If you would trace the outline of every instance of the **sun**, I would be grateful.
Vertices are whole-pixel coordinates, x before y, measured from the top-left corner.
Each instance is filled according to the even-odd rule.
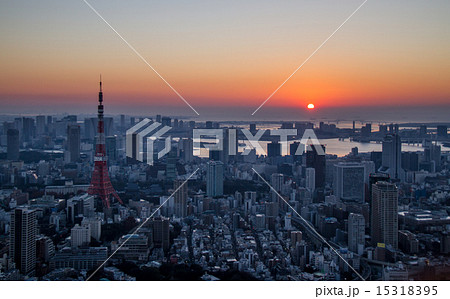
[[[314,104],[311,103],[307,105],[307,108],[310,109],[314,109],[315,108]]]

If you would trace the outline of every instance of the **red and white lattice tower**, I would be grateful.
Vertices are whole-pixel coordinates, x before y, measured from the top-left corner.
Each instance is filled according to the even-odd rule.
[[[88,194],[95,195],[99,197],[102,201],[105,208],[110,208],[110,200],[113,196],[118,202],[122,203],[122,201],[113,187],[111,183],[108,171],[107,162],[107,158],[105,144],[104,122],[103,115],[104,108],[103,103],[102,83],[100,77],[99,105],[98,106],[98,125],[97,130],[96,151],[94,159],[94,170],[93,172],[90,186],[88,190]]]

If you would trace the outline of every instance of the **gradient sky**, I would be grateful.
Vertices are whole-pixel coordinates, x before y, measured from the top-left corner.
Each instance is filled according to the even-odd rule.
[[[200,113],[224,106],[252,113],[354,10],[364,1],[360,0],[231,1],[133,1],[89,0],[105,19],[155,67]],[[107,110],[132,114],[133,108],[172,111],[189,115],[195,115],[125,44],[83,1],[29,1],[0,1],[0,108],[4,113],[36,110],[52,112],[93,111],[98,87],[98,76],[102,72]],[[325,108],[355,106],[447,106],[450,102],[450,0],[370,0],[354,16],[267,104],[263,109],[286,107],[303,109],[311,101],[318,109]]]

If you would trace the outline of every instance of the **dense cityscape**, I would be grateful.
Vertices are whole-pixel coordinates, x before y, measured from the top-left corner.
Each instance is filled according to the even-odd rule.
[[[0,280],[364,280],[448,280],[450,257],[450,180],[448,124],[384,124],[366,123],[359,128],[354,120],[352,126],[342,128],[336,123],[303,121],[223,123],[157,115],[134,116],[120,115],[104,117],[103,94],[100,87],[97,117],[83,117],[72,115],[5,116],[0,129]],[[150,163],[138,145],[139,134],[147,134],[143,123],[150,125],[171,127],[167,134],[151,139],[160,153],[167,143],[167,135],[171,136],[168,152]],[[359,152],[357,146],[348,148],[348,154],[342,155],[327,152],[327,140],[351,140],[353,144],[379,144],[379,151]],[[222,150],[205,149],[205,144],[215,143],[216,139],[203,139],[197,153],[195,133],[196,129],[223,131]],[[269,133],[269,129],[292,131],[286,142],[280,141],[280,135]],[[302,142],[305,132],[311,132],[320,139],[320,144]],[[245,141],[247,136],[258,136],[261,145],[259,149]],[[127,155],[127,146],[133,154]]]

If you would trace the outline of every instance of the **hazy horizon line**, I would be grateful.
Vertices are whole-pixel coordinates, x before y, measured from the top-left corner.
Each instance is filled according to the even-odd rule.
[[[372,105],[358,106],[354,105],[338,107],[319,107],[311,111],[297,106],[283,107],[266,106],[253,116],[251,116],[253,105],[238,106],[197,106],[200,116],[193,115],[189,108],[182,105],[175,106],[135,105],[125,108],[112,105],[105,105],[105,115],[117,116],[123,114],[129,116],[144,117],[160,115],[199,121],[263,121],[271,121],[275,122],[286,121],[350,121],[380,123],[389,122],[406,123],[449,122],[448,112],[450,107],[450,103],[443,105],[413,105],[409,106],[399,105],[380,106]],[[41,105],[39,110],[35,107],[28,109],[15,109],[11,111],[2,108],[1,117],[49,115],[59,116],[72,115],[96,115],[97,106],[93,104],[88,107],[84,105],[78,109],[73,107],[61,109]]]

